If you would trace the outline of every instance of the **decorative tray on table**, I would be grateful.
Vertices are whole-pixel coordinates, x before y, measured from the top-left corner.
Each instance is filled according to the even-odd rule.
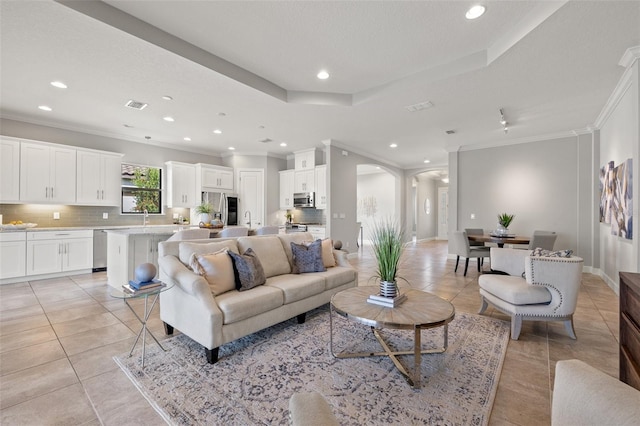
[[[4,224],[0,225],[1,229],[4,230],[19,230],[36,227],[38,223],[7,223],[9,224]]]
[[[199,225],[200,228],[213,229],[221,229],[225,226],[222,224],[218,225],[210,224],[206,224],[202,222],[200,222]]]

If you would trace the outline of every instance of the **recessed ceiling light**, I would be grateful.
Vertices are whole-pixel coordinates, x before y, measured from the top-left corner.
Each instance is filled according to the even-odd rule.
[[[44,105],[42,105],[38,106],[39,109],[44,111],[48,111],[48,112],[52,111],[52,108],[48,106]]]
[[[449,178],[443,178],[440,180],[444,183],[449,183]]]
[[[424,161],[425,164],[430,163],[430,160],[426,159]]]
[[[172,97],[168,95],[166,95],[162,96],[163,101],[164,100],[171,101],[174,99]]]
[[[473,6],[466,12],[465,17],[470,20],[476,19],[483,15],[486,10],[485,6],[481,5],[477,5]]]
[[[396,148],[398,145],[395,143],[393,143],[389,145],[391,148]]]
[[[191,138],[189,137],[184,137],[183,140],[186,141],[191,141]]]
[[[167,116],[162,119],[168,122],[173,122],[175,121],[173,117]]]
[[[67,85],[60,81],[52,81],[50,84],[55,87],[57,88],[66,89],[67,87]]]
[[[212,132],[215,134],[222,134],[222,131],[220,129],[216,129]]]
[[[280,144],[281,147],[285,147],[288,145],[284,142],[283,142],[281,143]]]
[[[320,70],[322,71],[318,72],[317,77],[319,79],[324,80],[329,78],[329,73],[325,70]]]
[[[233,147],[228,147],[229,150],[235,150],[235,148]]]

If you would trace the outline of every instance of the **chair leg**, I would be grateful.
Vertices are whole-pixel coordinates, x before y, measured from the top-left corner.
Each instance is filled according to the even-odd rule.
[[[511,320],[511,339],[514,340],[518,340],[522,325],[522,317],[518,315],[512,315]]]
[[[468,266],[469,262],[469,258],[466,258],[465,261],[465,265],[464,276],[468,275],[467,274]]]
[[[482,295],[481,297],[481,301],[482,303],[480,308],[478,314],[483,314],[488,307],[488,304],[486,300]]]
[[[481,270],[481,258],[477,258],[477,267],[479,273]]]
[[[565,329],[570,337],[575,340],[577,339],[574,328],[573,323],[573,318],[571,317],[570,319],[563,321],[565,326]]]
[[[455,270],[454,268],[454,273],[457,272],[459,261],[460,260],[460,256],[457,256],[456,261]]]

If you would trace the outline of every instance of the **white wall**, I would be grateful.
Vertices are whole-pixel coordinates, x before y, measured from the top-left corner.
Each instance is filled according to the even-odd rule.
[[[425,175],[419,175],[415,178],[417,179],[416,195],[417,199],[416,220],[417,225],[416,230],[416,240],[429,239],[433,239],[437,237],[437,227],[438,197],[437,192],[438,182]],[[430,206],[430,211],[427,215],[425,211],[425,200],[429,198]]]
[[[396,205],[395,198],[395,177],[386,171],[382,171],[378,173],[361,174],[357,176],[357,200],[358,204],[357,215],[357,221],[362,223],[364,235],[364,239],[370,239],[370,234],[375,223],[385,219],[399,217],[399,206]],[[374,204],[375,208],[363,208],[363,203]]]

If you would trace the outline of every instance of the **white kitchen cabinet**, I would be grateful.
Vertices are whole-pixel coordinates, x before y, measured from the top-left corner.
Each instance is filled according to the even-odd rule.
[[[19,170],[20,164],[20,142],[15,140],[5,139],[0,139],[0,203],[5,203],[18,202],[20,198],[19,186],[20,174]]]
[[[315,168],[310,170],[298,171],[299,170],[294,171],[294,193],[305,192],[315,192]]]
[[[26,250],[26,276],[82,270],[91,270],[93,265],[93,230],[83,230],[81,231],[53,231],[31,232],[27,233]]]
[[[26,271],[26,232],[5,232],[0,234],[0,279],[19,277],[24,276]]]
[[[307,226],[307,232],[308,232],[312,235],[314,240],[319,239],[324,239],[326,235],[326,228],[323,226]]]
[[[118,154],[87,150],[77,150],[77,171],[76,175],[77,189],[77,196],[76,200],[77,204],[86,205],[95,205],[116,206],[120,206],[121,184],[121,163],[122,155]]]
[[[20,157],[20,201],[34,203],[74,204],[76,200],[76,150],[53,144],[21,142]]]
[[[294,179],[294,170],[285,170],[279,172],[280,184],[280,209],[285,210],[293,208]]]
[[[121,231],[107,231],[107,274],[108,284],[120,290],[122,285],[135,278],[135,268],[142,263],[151,263],[158,267],[157,263],[158,257],[158,243],[167,240],[173,233],[173,231],[159,232],[141,232],[126,230]]]
[[[325,165],[315,166],[315,201],[316,209],[327,209],[327,166]]]
[[[201,189],[197,192],[233,192],[234,186],[234,172],[232,168],[198,163],[196,166],[196,187]]]
[[[294,166],[295,170],[314,170],[316,163],[316,149],[310,149],[308,150],[298,151],[294,153]]]
[[[187,208],[192,208],[199,204],[200,200],[196,193],[196,166],[193,164],[174,162],[165,162],[167,173],[167,206],[170,208],[180,207]]]

